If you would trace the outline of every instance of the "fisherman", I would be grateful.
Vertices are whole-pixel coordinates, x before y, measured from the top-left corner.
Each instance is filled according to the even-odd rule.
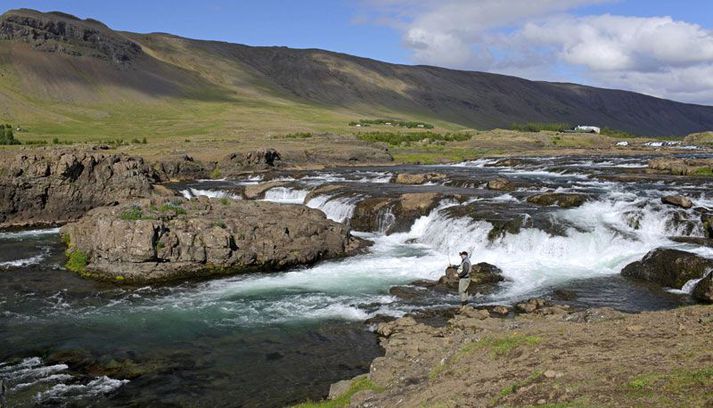
[[[458,289],[460,297],[461,303],[464,307],[467,304],[469,296],[467,291],[471,281],[470,276],[471,267],[471,263],[468,252],[464,251],[459,253],[462,261],[457,270],[458,275],[459,279],[459,285]]]

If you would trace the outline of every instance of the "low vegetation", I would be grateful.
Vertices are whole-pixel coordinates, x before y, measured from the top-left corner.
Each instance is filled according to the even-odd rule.
[[[547,131],[562,132],[570,129],[573,127],[569,124],[565,123],[551,123],[531,122],[526,123],[513,123],[511,126],[511,130],[536,133],[542,131]]]
[[[312,138],[314,135],[310,132],[296,132],[292,133],[289,133],[283,136],[279,136],[278,138],[287,139],[305,139]]]
[[[358,121],[353,121],[349,123],[349,126],[367,127],[371,125],[382,125],[389,126],[402,127],[411,129],[415,128],[432,129],[435,127],[431,124],[426,122],[414,121],[407,121],[395,119],[362,119]]]
[[[382,142],[394,146],[403,145],[408,146],[414,143],[419,143],[424,145],[433,144],[437,145],[442,143],[458,141],[467,141],[473,137],[473,133],[454,133],[452,132],[444,133],[429,132],[368,132],[355,135],[361,140],[372,142]]]
[[[636,138],[637,136],[629,132],[624,131],[610,128],[609,127],[605,127],[601,129],[601,135],[608,136],[614,138],[619,138],[623,139],[632,138]]]
[[[349,406],[352,397],[357,393],[361,391],[370,390],[376,392],[380,392],[384,390],[375,384],[367,377],[362,377],[353,381],[347,391],[335,399],[318,402],[307,402],[294,406],[294,408],[340,408]]]

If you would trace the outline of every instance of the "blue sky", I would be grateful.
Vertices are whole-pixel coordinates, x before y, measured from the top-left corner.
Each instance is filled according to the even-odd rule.
[[[95,18],[115,29],[137,32],[166,32],[191,38],[216,40],[253,45],[280,45],[299,48],[321,48],[397,63],[438,65],[453,68],[505,73],[540,80],[576,82],[598,86],[628,89],[653,95],[697,103],[713,104],[713,0],[433,0],[305,0],[301,1],[155,0],[92,1],[88,0],[0,0],[0,9],[28,7],[45,11],[58,10],[86,18]]]

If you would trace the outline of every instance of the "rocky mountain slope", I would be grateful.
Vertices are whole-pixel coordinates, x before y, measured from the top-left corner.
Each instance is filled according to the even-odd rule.
[[[117,32],[94,20],[83,20],[61,13],[43,13],[24,9],[5,12],[0,20],[0,118],[27,123],[47,133],[67,131],[67,127],[84,126],[88,131],[107,124],[128,124],[130,118],[147,126],[141,130],[161,131],[185,115],[190,123],[205,121],[195,126],[197,131],[258,130],[281,123],[322,128],[346,123],[349,118],[368,116],[392,116],[429,119],[445,125],[482,128],[505,127],[514,122],[530,121],[588,123],[649,135],[684,134],[713,128],[713,107],[684,104],[624,91],[601,89],[571,84],[538,82],[488,73],[460,71],[427,66],[397,65],[323,50],[276,47],[255,47],[211,41],[190,40],[166,34],[141,34]]]

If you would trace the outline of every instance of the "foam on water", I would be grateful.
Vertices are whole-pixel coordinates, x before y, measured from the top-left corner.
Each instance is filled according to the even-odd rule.
[[[22,231],[10,232],[0,232],[0,239],[5,240],[20,240],[25,238],[29,238],[40,237],[50,235],[55,235],[59,234],[60,230],[59,228],[52,228],[48,229],[42,229]]]
[[[36,403],[43,403],[51,401],[66,401],[72,399],[78,399],[87,398],[109,393],[126,384],[129,380],[118,380],[104,376],[89,380],[79,379],[67,372],[69,368],[66,364],[45,365],[42,359],[38,357],[24,358],[20,363],[11,364],[4,362],[0,364],[0,379],[8,382],[11,392],[29,389],[36,390],[35,399]],[[48,389],[48,384],[54,384]]]
[[[49,251],[45,250],[43,253],[33,256],[26,258],[16,260],[0,262],[0,268],[6,269],[11,268],[18,268],[25,267],[38,264],[40,263],[49,256]]]
[[[204,196],[212,198],[228,198],[238,200],[242,198],[237,195],[224,191],[218,190],[209,190],[192,188],[188,188],[181,191],[181,193],[185,198],[190,199],[200,196]]]

